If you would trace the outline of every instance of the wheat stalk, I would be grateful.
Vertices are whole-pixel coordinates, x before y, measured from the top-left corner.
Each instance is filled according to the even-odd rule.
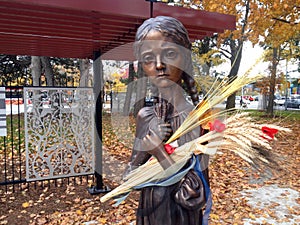
[[[203,115],[218,104],[222,102],[226,99],[231,95],[240,89],[244,86],[257,80],[261,78],[261,75],[256,75],[251,77],[249,76],[238,77],[235,79],[229,80],[228,82],[224,81],[220,83],[217,87],[210,91],[203,101],[198,104],[195,108],[188,116],[178,129],[174,133],[167,142],[167,144],[172,142],[205,122],[228,112],[222,111],[216,114],[211,115],[211,117],[204,120],[199,120]]]
[[[276,128],[280,132],[289,132],[292,130],[278,126],[266,124],[254,124],[251,120],[247,113],[236,113],[236,114],[226,119],[224,122],[226,128],[221,134],[215,131],[211,131],[200,137],[177,148],[170,157],[176,162],[171,168],[164,170],[160,165],[155,158],[154,158],[143,165],[134,170],[125,178],[125,182],[115,189],[101,198],[100,201],[104,202],[113,197],[132,191],[137,186],[149,182],[157,182],[168,177],[177,172],[183,167],[193,154],[198,154],[203,153],[212,155],[216,152],[216,148],[222,151],[231,151],[239,155],[242,159],[255,166],[267,165],[271,163],[270,159],[261,154],[260,150],[256,148],[258,146],[263,149],[271,149],[270,143],[267,139],[263,138],[263,134],[261,128],[265,126]],[[204,145],[207,141],[209,144]]]

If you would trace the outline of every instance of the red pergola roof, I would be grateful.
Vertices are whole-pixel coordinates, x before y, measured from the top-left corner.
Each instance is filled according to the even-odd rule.
[[[131,44],[134,40],[136,30],[144,20],[150,17],[150,3],[144,0],[6,0],[0,0],[0,54],[23,55],[52,56],[66,58],[92,58],[94,51],[100,50],[104,59],[129,60],[133,60]],[[201,39],[206,36],[210,36],[214,33],[218,33],[222,32],[226,29],[235,29],[235,16],[208,12],[167,5],[163,3],[153,3],[153,16],[164,15],[175,17],[181,21],[187,29],[192,40]]]

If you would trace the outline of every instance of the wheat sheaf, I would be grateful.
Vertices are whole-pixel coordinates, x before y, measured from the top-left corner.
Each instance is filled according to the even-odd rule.
[[[291,130],[286,128],[271,124],[258,124],[252,121],[248,113],[224,111],[211,111],[215,106],[225,100],[231,95],[244,86],[261,78],[261,75],[253,76],[246,74],[242,77],[237,77],[236,79],[224,81],[216,87],[212,88],[208,93],[204,100],[195,107],[178,129],[174,133],[166,143],[167,144],[173,143],[181,136],[199,126],[203,126],[216,120],[223,129],[213,128],[207,133],[194,140],[176,148],[170,156],[175,162],[170,168],[164,170],[155,158],[151,158],[151,160],[132,171],[126,176],[122,184],[99,199],[102,203],[112,198],[117,198],[134,190],[139,188],[142,184],[159,182],[179,172],[192,156],[202,153],[204,154],[213,155],[218,151],[232,151],[250,164],[258,168],[266,167],[271,167],[276,163],[270,150],[272,149],[270,141],[274,139],[277,132],[291,132]],[[218,120],[222,118],[221,122]]]

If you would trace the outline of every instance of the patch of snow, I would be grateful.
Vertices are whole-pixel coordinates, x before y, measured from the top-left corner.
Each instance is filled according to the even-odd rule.
[[[300,215],[292,215],[290,209],[294,207],[300,208],[300,205],[294,200],[300,197],[300,193],[297,191],[290,188],[282,188],[277,185],[272,185],[266,186],[260,188],[247,190],[241,193],[245,196],[248,201],[249,205],[250,205],[254,208],[259,209],[266,212],[266,216],[270,212],[274,213],[275,217],[271,217],[270,215],[267,217],[258,216],[254,219],[244,219],[244,225],[258,224],[262,224],[267,223],[275,225],[289,225],[300,224]],[[255,212],[252,213],[255,215]]]

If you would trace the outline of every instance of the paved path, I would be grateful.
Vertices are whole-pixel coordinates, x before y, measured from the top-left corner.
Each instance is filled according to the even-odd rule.
[[[300,193],[297,191],[290,188],[282,188],[276,185],[267,185],[261,188],[248,190],[242,193],[248,200],[248,203],[255,209],[261,210],[265,214],[264,217],[259,215],[257,217],[254,210],[253,214],[255,218],[250,219],[245,219],[244,225],[259,224],[287,225],[293,225],[300,224],[300,204],[296,203],[296,199],[300,199]]]

